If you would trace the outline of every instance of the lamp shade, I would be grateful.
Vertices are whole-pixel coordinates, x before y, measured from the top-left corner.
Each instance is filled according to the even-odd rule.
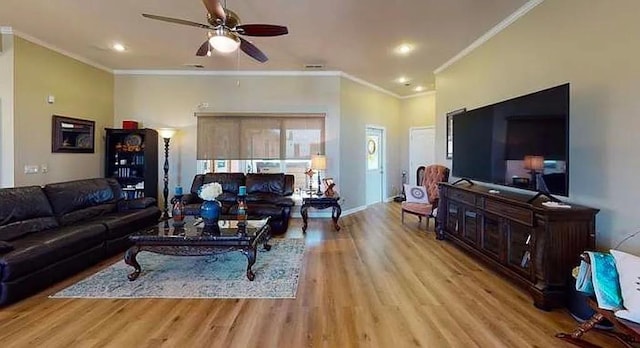
[[[327,156],[318,154],[319,155],[314,155],[311,160],[311,168],[315,170],[325,170],[326,168],[326,157]]]
[[[176,130],[177,129],[169,128],[159,128],[158,131],[159,135],[163,138],[169,139],[173,137],[174,134],[175,136]]]
[[[528,155],[524,157],[524,168],[528,170],[538,171],[542,171],[544,167],[544,157],[542,156]]]

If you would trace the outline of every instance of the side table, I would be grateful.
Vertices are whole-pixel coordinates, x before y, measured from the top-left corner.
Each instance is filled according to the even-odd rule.
[[[316,196],[311,196],[309,197],[304,197],[300,212],[303,219],[303,226],[302,228],[303,232],[306,232],[307,226],[308,214],[307,210],[311,207],[318,209],[332,208],[332,218],[335,230],[339,232],[340,228],[338,221],[341,214],[341,207],[339,203],[339,197],[337,196],[330,197]]]

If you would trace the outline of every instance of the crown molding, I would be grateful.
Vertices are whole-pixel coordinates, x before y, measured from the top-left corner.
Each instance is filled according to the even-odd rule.
[[[84,57],[78,55],[65,50],[48,43],[25,33],[18,31],[14,30],[13,34],[26,40],[43,47],[78,61],[91,66],[110,73],[113,73],[113,70],[109,68]]]
[[[399,99],[403,98],[401,96],[397,94],[387,90],[374,84],[364,80],[348,74],[344,72],[341,72],[341,77],[345,78],[362,85],[383,93],[394,97]]]
[[[401,99],[402,97],[367,81],[361,79],[341,71],[262,71],[258,70],[236,71],[222,71],[200,70],[181,70],[177,69],[159,70],[113,70],[114,75],[138,75],[157,76],[161,75],[170,76],[228,76],[232,77],[245,76],[329,76],[337,76],[345,78],[357,83],[397,98]]]
[[[545,0],[530,0],[508,17],[489,30],[483,35],[457,54],[442,65],[433,71],[435,75],[438,74],[446,69],[488,41],[496,35],[544,1]]]
[[[13,31],[12,27],[4,26],[0,26],[0,34],[13,34]]]
[[[231,76],[235,77],[240,76],[340,76],[340,71],[264,71],[256,70],[234,71],[223,71],[201,70],[181,70],[177,69],[157,70],[147,70],[143,69],[139,70],[130,70],[123,69],[121,70],[113,70],[114,75],[152,75],[193,76]]]
[[[436,94],[436,90],[429,90],[431,91],[422,92],[410,95],[400,97],[399,99],[409,99],[423,96],[434,95]]]

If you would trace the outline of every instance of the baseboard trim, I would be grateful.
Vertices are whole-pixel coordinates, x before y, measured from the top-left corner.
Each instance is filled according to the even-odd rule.
[[[329,209],[324,210],[320,210],[310,209],[308,212],[308,218],[331,218],[332,211]],[[366,206],[360,206],[358,207],[342,211],[341,218],[364,210],[368,207]],[[298,210],[292,211],[291,218],[301,218],[300,212]]]

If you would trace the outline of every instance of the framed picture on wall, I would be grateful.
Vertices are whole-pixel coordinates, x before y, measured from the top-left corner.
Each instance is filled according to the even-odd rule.
[[[57,153],[94,153],[95,145],[95,121],[72,118],[63,116],[52,115],[52,152]]]
[[[466,112],[466,108],[462,108],[454,111],[452,111],[446,114],[446,159],[453,159],[453,116]]]

